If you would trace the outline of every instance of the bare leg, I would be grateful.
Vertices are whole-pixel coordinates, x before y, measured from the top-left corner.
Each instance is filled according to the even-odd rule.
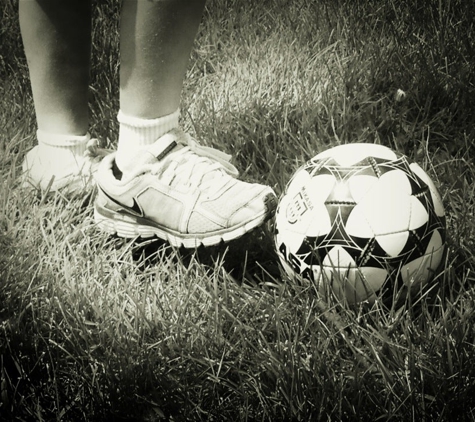
[[[176,111],[179,106],[183,83],[190,54],[205,4],[205,0],[162,0],[158,1],[130,0],[124,0],[122,12],[121,31],[120,108],[126,115],[149,119],[167,115]]]
[[[21,33],[28,63],[38,125],[39,129],[44,132],[77,135],[84,135],[88,128],[88,95],[91,31],[91,4],[86,0],[21,0],[19,5]]]

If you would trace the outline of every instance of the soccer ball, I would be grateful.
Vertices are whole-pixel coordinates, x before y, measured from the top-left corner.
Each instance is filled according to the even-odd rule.
[[[275,243],[280,262],[287,275],[313,281],[321,293],[333,292],[338,298],[354,303],[373,301],[384,292],[406,291],[421,287],[433,277],[443,259],[445,246],[445,213],[441,198],[433,182],[418,164],[409,162],[407,157],[381,145],[357,143],[334,147],[315,156],[295,172],[279,201],[275,223]]]

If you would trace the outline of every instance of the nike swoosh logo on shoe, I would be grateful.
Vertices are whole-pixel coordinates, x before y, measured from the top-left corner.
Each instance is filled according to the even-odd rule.
[[[123,211],[134,216],[143,217],[144,217],[144,213],[142,208],[140,206],[135,197],[131,198],[133,199],[133,205],[130,207],[118,201],[112,197],[106,192],[101,188],[99,186],[99,188],[104,195],[114,203],[122,208],[122,210],[118,210],[118,212]]]

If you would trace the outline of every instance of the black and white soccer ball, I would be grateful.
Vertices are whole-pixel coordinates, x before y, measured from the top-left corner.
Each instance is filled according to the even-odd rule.
[[[338,297],[352,303],[374,300],[384,292],[391,294],[398,289],[412,290],[415,286],[419,288],[433,278],[443,258],[445,247],[445,213],[441,198],[432,180],[417,163],[409,162],[407,157],[381,145],[357,143],[334,147],[315,156],[295,172],[279,201],[275,223],[275,241],[280,261],[286,273],[292,277],[297,276],[314,282],[322,293],[333,292]]]

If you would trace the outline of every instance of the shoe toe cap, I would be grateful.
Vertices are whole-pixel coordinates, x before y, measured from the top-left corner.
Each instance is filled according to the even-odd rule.
[[[232,226],[241,224],[262,218],[264,220],[273,216],[275,212],[277,201],[276,197],[271,188],[259,186],[260,189],[256,189],[256,195],[251,200],[234,212],[229,221],[229,225]]]

